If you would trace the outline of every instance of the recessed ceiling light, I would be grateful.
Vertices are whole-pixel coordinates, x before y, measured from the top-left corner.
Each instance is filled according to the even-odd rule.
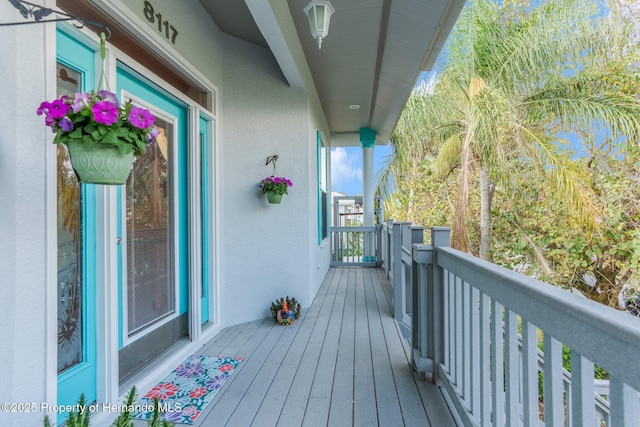
[[[349,109],[356,110],[360,108],[360,105],[354,104],[350,105],[349,104]]]

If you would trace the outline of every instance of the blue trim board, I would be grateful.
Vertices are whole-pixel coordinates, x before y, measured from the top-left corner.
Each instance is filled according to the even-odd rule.
[[[209,263],[212,248],[211,245],[210,226],[209,221],[212,202],[209,198],[210,192],[210,181],[213,175],[212,173],[210,157],[211,155],[209,131],[210,121],[201,116],[199,122],[200,133],[201,155],[201,197],[202,209],[201,216],[202,238],[202,285],[201,308],[201,323],[206,323],[209,319],[209,286],[210,288],[209,278],[212,266]]]
[[[323,238],[322,237],[322,184],[321,179],[322,173],[321,169],[322,165],[321,153],[322,147],[322,143],[321,136],[319,130],[316,133],[316,147],[317,169],[317,216],[318,222],[317,226],[318,246],[322,243]]]
[[[57,376],[57,403],[61,405],[74,404],[83,392],[87,401],[92,403],[96,398],[97,381],[96,366],[96,266],[96,206],[95,185],[81,184],[82,208],[82,261],[83,265],[82,318],[83,361]],[[86,91],[93,89],[95,81],[95,51],[62,31],[56,30],[57,61],[81,73],[82,77],[81,90]],[[61,423],[65,421],[67,414],[60,414],[57,421]]]

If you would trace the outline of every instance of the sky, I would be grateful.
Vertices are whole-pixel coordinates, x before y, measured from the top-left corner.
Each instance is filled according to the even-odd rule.
[[[362,177],[362,151],[361,147],[336,147],[331,149],[331,191],[350,195],[361,195],[363,192]],[[382,146],[376,146],[374,149],[374,178],[377,177],[378,171],[384,167],[385,159],[392,151],[390,144]]]

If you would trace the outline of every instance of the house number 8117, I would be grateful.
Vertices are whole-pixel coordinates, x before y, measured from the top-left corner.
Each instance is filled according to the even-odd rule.
[[[161,13],[155,13],[154,7],[149,1],[145,1],[144,4],[144,10],[143,10],[145,17],[149,22],[153,24],[157,21],[157,27],[159,32],[164,33],[166,38],[171,41],[171,43],[175,45],[176,39],[179,32],[166,20],[163,21]]]

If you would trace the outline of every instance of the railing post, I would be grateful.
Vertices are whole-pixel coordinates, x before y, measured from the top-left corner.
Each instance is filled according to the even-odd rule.
[[[385,245],[385,273],[387,278],[391,280],[391,270],[392,268],[391,263],[392,255],[391,251],[392,243],[392,230],[393,222],[391,219],[387,221]]]
[[[434,370],[433,381],[435,385],[439,382],[438,373],[438,364],[444,361],[444,296],[444,276],[443,269],[438,266],[438,247],[450,247],[451,232],[449,227],[431,227],[431,240],[433,248],[433,262],[430,267],[427,294],[430,302],[429,306],[430,310],[428,330],[430,331],[429,350],[429,356],[433,358],[434,362]]]
[[[378,268],[382,266],[383,260],[383,232],[384,232],[382,223],[378,223],[376,226],[376,265]]]
[[[404,289],[402,285],[402,232],[403,222],[392,222],[392,237],[390,247],[391,266],[390,277],[393,288],[393,299],[394,317],[396,321],[401,322],[403,318],[402,302],[404,299]]]
[[[411,231],[412,239],[411,237],[412,244],[420,244],[424,243],[424,227],[420,226],[413,226],[411,227]]]
[[[428,271],[433,262],[433,247],[417,243],[412,246],[412,277],[411,282],[413,298],[412,305],[411,346],[412,346],[411,357],[411,362],[413,370],[423,379],[427,376],[432,380],[434,373],[434,360],[429,354],[429,341],[430,335],[428,319],[429,309],[429,298],[427,293]]]

